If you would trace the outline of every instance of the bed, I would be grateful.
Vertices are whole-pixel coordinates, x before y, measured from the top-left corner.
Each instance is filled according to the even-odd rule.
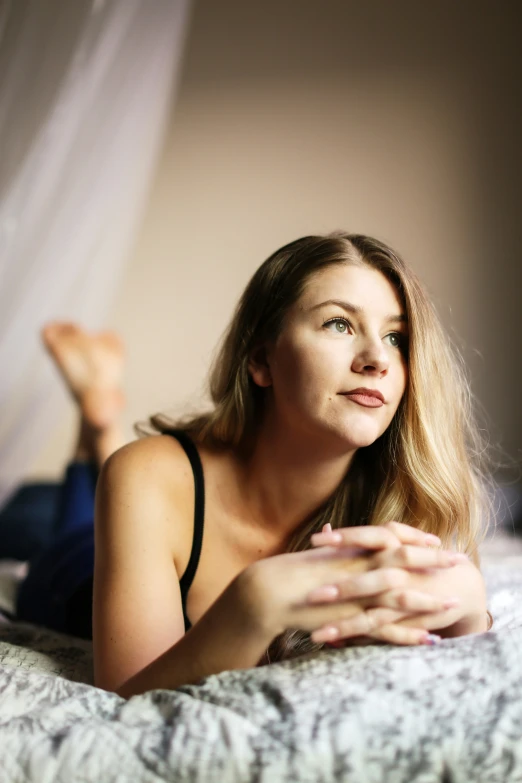
[[[331,650],[256,669],[225,672],[173,691],[155,691],[126,700],[92,686],[91,643],[4,620],[0,625],[0,780],[4,783],[90,782],[107,783],[111,781],[209,783],[331,783],[341,781],[361,783],[513,783],[522,781],[522,536],[498,528],[482,545],[482,566],[495,626],[487,633],[445,640],[435,647],[406,647],[379,645]],[[21,566],[5,563],[0,571],[0,606],[10,609]]]

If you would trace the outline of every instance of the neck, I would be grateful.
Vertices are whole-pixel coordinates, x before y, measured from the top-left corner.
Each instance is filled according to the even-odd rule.
[[[308,434],[290,432],[277,425],[267,416],[258,431],[254,445],[248,457],[240,467],[241,485],[245,514],[257,528],[261,528],[269,534],[286,539],[324,504],[340,484],[351,464],[356,450],[347,451],[344,444],[333,445],[325,439],[313,441]]]

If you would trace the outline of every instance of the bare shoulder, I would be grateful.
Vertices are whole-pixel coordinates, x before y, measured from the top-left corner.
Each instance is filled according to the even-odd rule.
[[[103,466],[103,471],[109,484],[122,481],[126,482],[133,481],[140,477],[151,482],[156,487],[163,482],[182,484],[185,479],[191,475],[190,465],[185,452],[178,440],[168,435],[159,435],[146,437],[127,444],[112,454]]]

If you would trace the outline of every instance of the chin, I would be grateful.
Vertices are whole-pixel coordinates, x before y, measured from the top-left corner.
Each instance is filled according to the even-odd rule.
[[[365,439],[364,438],[356,439],[352,437],[349,440],[349,444],[351,449],[358,449],[367,447],[372,445],[377,440],[379,436]]]
[[[365,425],[357,423],[352,426],[345,424],[339,433],[345,440],[349,444],[349,448],[363,448],[371,445],[384,433],[381,427]]]
[[[349,451],[370,446],[381,436],[388,426],[383,426],[383,422],[364,415],[354,415],[350,417],[314,418],[312,426],[308,429],[308,433],[320,432],[328,438],[343,444],[343,449]]]

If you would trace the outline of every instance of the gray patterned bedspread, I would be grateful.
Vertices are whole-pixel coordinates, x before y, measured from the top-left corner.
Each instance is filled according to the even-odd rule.
[[[514,783],[522,780],[522,539],[509,541],[507,556],[498,539],[483,556],[482,565],[495,624],[489,633],[444,640],[436,647],[371,646],[328,651],[257,669],[226,672],[174,691],[155,691],[126,701],[116,696],[91,686],[91,645],[24,625],[0,625],[0,783],[144,782],[176,781],[187,783],[332,783],[338,781],[361,783]]]

